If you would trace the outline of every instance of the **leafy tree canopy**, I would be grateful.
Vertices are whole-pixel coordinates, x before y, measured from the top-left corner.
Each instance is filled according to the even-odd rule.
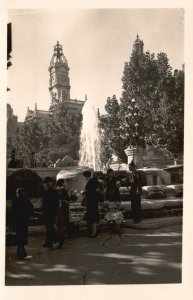
[[[24,157],[26,164],[29,165],[29,161],[31,152],[40,153],[39,157],[43,157],[50,161],[51,157],[55,160],[62,158],[69,153],[74,159],[78,159],[79,143],[79,139],[81,126],[82,116],[80,113],[74,114],[69,113],[65,103],[59,103],[55,108],[53,112],[46,118],[42,119],[33,119],[27,122],[25,122],[18,127],[17,134],[17,147],[19,155]],[[53,151],[56,155],[52,155]]]
[[[183,153],[184,117],[184,70],[176,70],[173,72],[166,53],[160,52],[155,58],[155,54],[150,52],[142,53],[133,51],[129,62],[125,62],[122,80],[122,96],[119,103],[115,96],[108,98],[105,107],[107,114],[100,117],[102,132],[102,147],[103,157],[105,152],[110,156],[113,154],[117,155],[122,161],[125,161],[125,155],[124,150],[129,146],[139,146],[144,147],[149,144],[164,152],[175,158]]]

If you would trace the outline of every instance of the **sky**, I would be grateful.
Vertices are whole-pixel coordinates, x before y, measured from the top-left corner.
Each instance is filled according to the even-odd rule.
[[[8,10],[8,21],[12,23],[12,66],[8,70],[8,80],[7,84],[11,91],[7,93],[7,102],[11,104],[14,114],[18,116],[18,121],[24,121],[28,107],[33,110],[36,102],[38,109],[48,110],[50,105],[49,82],[49,64],[53,54],[53,48],[58,40],[61,44],[70,69],[69,73],[71,89],[71,99],[84,100],[86,94],[89,101],[104,114],[104,106],[107,98],[115,94],[119,100],[121,96],[124,62],[129,61],[133,45],[138,33],[144,44],[144,51],[149,51],[154,53],[165,52],[173,69],[181,69],[184,62],[184,16],[183,9],[164,9],[85,9],[63,10]]]

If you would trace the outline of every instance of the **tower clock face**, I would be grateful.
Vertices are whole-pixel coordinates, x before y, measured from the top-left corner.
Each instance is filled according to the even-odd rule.
[[[60,74],[59,75],[59,80],[61,83],[64,82],[65,76],[66,75],[62,73]]]

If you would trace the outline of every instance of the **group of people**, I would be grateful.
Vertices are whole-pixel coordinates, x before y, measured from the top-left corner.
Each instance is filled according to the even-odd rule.
[[[98,227],[97,225],[99,221],[99,211],[98,206],[99,202],[103,202],[105,200],[110,202],[117,203],[121,202],[119,187],[117,180],[112,169],[108,169],[107,174],[107,178],[102,185],[98,178],[98,174],[95,172],[91,178],[91,171],[86,171],[82,174],[85,176],[87,182],[85,188],[84,195],[85,199],[84,204],[86,207],[86,217],[89,235],[92,239],[93,238],[98,236]],[[130,184],[130,191],[131,209],[133,221],[135,223],[141,222],[141,195],[142,191],[140,175],[136,170],[136,166],[133,160],[129,165],[130,175],[129,186]]]
[[[53,248],[62,248],[69,228],[70,222],[69,196],[64,184],[64,179],[58,179],[57,181],[51,177],[46,177],[44,182],[45,186],[45,190],[43,196],[42,206],[44,217],[46,230],[45,241],[42,247]],[[86,180],[85,188],[82,194],[83,198],[82,205],[84,205],[86,209],[86,218],[89,238],[94,238],[98,237],[99,209],[99,203],[105,200],[110,202],[117,203],[121,202],[119,188],[113,169],[109,169],[107,172],[107,177],[105,181],[101,181],[97,172],[92,173],[86,170],[83,174]],[[33,207],[23,188],[19,188],[16,192],[16,197],[12,203],[12,223],[16,233],[17,253],[17,257],[21,259],[28,257],[24,246],[27,244],[28,232],[28,222],[29,218],[33,212]],[[136,170],[136,166],[133,161],[129,164],[130,174],[130,186],[131,208],[133,217],[133,221],[137,223],[141,221],[141,193],[140,176]]]
[[[43,197],[43,210],[45,222],[46,230],[46,237],[45,242],[42,246],[50,248],[56,247],[60,248],[64,245],[65,236],[68,232],[69,218],[69,196],[64,186],[64,179],[58,179],[57,182],[51,177],[46,177],[45,182],[45,191]]]
[[[101,181],[98,177],[99,177],[98,173],[94,173],[92,177],[91,176],[91,172],[86,170],[83,174],[87,182],[85,187],[83,200],[85,200],[83,205],[85,205],[86,209],[86,218],[88,230],[88,233],[91,238],[98,237],[98,226],[97,226],[99,222],[99,210],[98,206],[100,202],[104,202],[104,200],[115,203],[120,202],[120,196],[119,189],[116,183],[116,179],[114,175],[114,171],[110,168],[107,172],[107,178],[105,181]]]
[[[45,186],[45,190],[43,196],[42,207],[44,215],[45,224],[46,230],[45,242],[43,245],[43,247],[53,248],[57,246],[59,249],[63,246],[66,233],[67,233],[69,221],[69,197],[67,192],[64,186],[64,179],[58,179],[57,182],[51,177],[46,177],[44,182]],[[16,242],[17,248],[16,255],[19,259],[23,259],[27,257],[27,253],[25,247],[28,243],[28,224],[30,216],[33,214],[34,210],[33,206],[26,194],[25,190],[22,188],[18,188],[16,191],[16,197],[12,200],[11,215],[10,219],[12,227],[16,233]]]
[[[27,166],[31,168],[44,167],[48,167],[48,166],[45,159],[44,158],[40,161],[37,160],[37,155],[32,151],[29,157],[28,162],[26,162],[26,164]],[[10,157],[10,159],[8,163],[8,168],[16,169],[17,168],[23,168],[25,165],[23,159],[17,157],[16,155],[16,151],[14,150],[12,150]],[[50,164],[54,163],[50,161],[49,164]]]

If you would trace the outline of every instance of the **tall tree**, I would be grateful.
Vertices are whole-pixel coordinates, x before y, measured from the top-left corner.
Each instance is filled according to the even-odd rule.
[[[108,97],[105,107],[107,113],[106,115],[102,115],[100,116],[101,138],[101,156],[102,162],[106,164],[109,160],[113,154],[115,155],[123,161],[127,160],[126,156],[124,152],[125,146],[124,140],[120,137],[120,131],[121,121],[120,110],[120,106],[117,99],[115,95],[114,94],[112,98]]]
[[[124,135],[128,145],[132,145],[136,144],[144,147],[147,143],[152,145],[166,153],[170,153],[171,157],[176,157],[183,152],[183,112],[184,90],[184,84],[183,71],[177,71],[172,74],[172,68],[169,63],[169,59],[165,53],[159,53],[155,59],[155,55],[148,52],[144,53],[140,53],[133,51],[129,62],[125,63],[123,79],[123,89],[121,103],[122,116],[124,116],[123,121]]]
[[[122,80],[122,96],[119,103],[109,98],[106,104],[107,115],[101,117],[103,125],[105,146],[109,145],[111,152],[117,155],[120,159],[124,159],[124,149],[130,146],[139,146],[144,147],[148,144],[152,145],[175,158],[183,152],[183,135],[184,117],[183,119],[184,110],[183,106],[184,100],[184,71],[176,71],[173,73],[166,53],[161,52],[155,57],[154,53],[147,52],[143,53],[143,42],[137,36],[129,62],[125,62]]]
[[[154,126],[157,119],[157,111],[159,106],[160,94],[164,94],[164,84],[170,76],[170,67],[168,63],[167,57],[164,53],[160,54],[160,59],[156,60],[154,54],[150,54],[149,52],[143,53],[139,56],[136,52],[133,52],[129,63],[125,63],[123,80],[123,89],[121,101],[121,105],[122,115],[124,116],[123,125],[125,129],[125,136],[127,136],[127,143],[131,146],[135,143],[144,147],[145,143],[152,141],[152,134],[154,130]],[[135,138],[135,142],[134,143],[133,134]]]
[[[39,152],[43,147],[43,133],[40,126],[39,125],[35,120],[31,120],[30,122],[25,122],[19,125],[17,129],[17,151],[19,156],[24,160],[27,165],[29,165],[30,155],[31,157],[31,152]]]
[[[175,161],[178,157],[183,155],[184,137],[184,70],[175,70],[173,75],[170,80],[167,84],[167,89],[164,95],[160,99],[160,105],[157,113],[158,117],[157,116],[158,121],[155,125],[155,128],[153,138],[153,145],[157,148],[161,150],[166,154],[169,154]]]

